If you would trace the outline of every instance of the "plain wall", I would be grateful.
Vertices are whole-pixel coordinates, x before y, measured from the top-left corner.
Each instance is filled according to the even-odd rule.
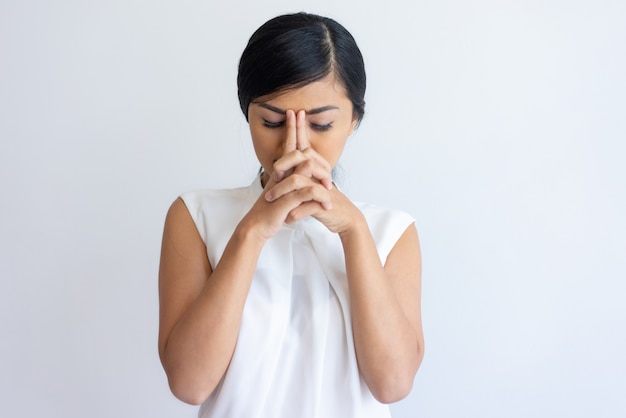
[[[251,33],[268,18],[287,12],[305,10],[333,16],[353,33],[365,56],[368,73],[367,114],[358,132],[351,138],[343,160],[343,189],[355,199],[403,209],[415,215],[423,250],[423,313],[427,350],[411,396],[393,406],[394,418],[507,417],[626,417],[626,307],[626,168],[626,4],[622,1],[441,1],[433,2],[243,1],[230,3],[203,1],[0,1],[0,317],[0,417],[193,417],[198,409],[177,401],[170,393],[157,356],[157,276],[162,226],[168,206],[182,191],[249,184],[258,167],[235,95],[237,61]]]

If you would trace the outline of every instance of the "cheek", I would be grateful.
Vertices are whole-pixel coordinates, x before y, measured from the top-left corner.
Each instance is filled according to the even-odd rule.
[[[337,163],[343,151],[346,141],[346,137],[342,135],[338,135],[338,136],[330,138],[322,138],[314,144],[312,144],[313,148],[333,166]]]
[[[276,148],[280,143],[280,141],[277,134],[267,129],[255,129],[251,127],[250,132],[254,149],[258,159],[263,165],[272,164],[274,156],[276,152]]]

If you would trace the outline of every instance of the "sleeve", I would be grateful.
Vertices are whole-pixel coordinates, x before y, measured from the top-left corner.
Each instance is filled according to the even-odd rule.
[[[250,203],[246,197],[245,189],[206,190],[183,193],[180,197],[186,205],[192,219],[206,247],[210,265],[214,268],[218,263],[228,242],[240,220],[248,210]]]
[[[382,264],[384,265],[389,254],[399,239],[410,225],[415,223],[415,219],[410,215],[403,211],[379,207],[367,204],[361,204],[359,207],[365,216],[376,245]]]

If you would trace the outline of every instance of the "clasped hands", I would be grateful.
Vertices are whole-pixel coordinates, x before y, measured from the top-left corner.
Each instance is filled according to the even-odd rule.
[[[265,239],[274,235],[284,223],[291,224],[311,215],[325,225],[331,232],[344,233],[350,226],[356,212],[360,213],[356,207],[333,185],[331,172],[332,168],[329,162],[312,148],[309,141],[305,110],[295,111],[287,110],[285,123],[286,135],[281,156],[273,164],[272,171],[266,181],[264,192],[248,214],[255,220],[255,224],[262,227],[260,231]]]

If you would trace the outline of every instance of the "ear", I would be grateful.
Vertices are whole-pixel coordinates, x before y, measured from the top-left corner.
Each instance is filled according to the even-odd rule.
[[[353,135],[355,130],[358,125],[358,120],[355,116],[352,120],[350,128],[349,135],[347,136],[349,136]]]

